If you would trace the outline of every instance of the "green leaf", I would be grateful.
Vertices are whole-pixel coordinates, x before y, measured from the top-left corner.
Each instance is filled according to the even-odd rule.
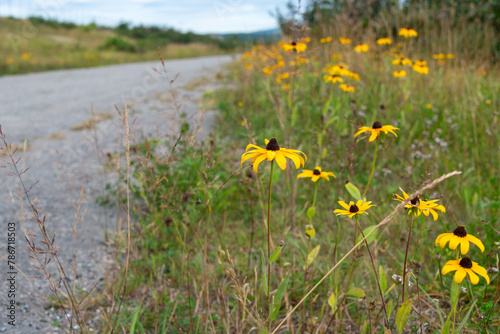
[[[258,334],[268,334],[267,328],[264,326],[262,326],[259,330]]]
[[[452,313],[451,311],[447,319],[445,324],[442,329],[441,333],[444,334],[448,334],[450,333],[450,329],[451,321],[450,323]]]
[[[271,255],[269,259],[269,263],[272,263],[277,260],[285,243],[283,241],[282,243]]]
[[[390,319],[393,309],[394,311],[394,306],[392,298],[387,304],[387,315],[388,319]]]
[[[376,231],[374,232],[366,238],[367,243],[369,244],[375,240],[378,231]],[[363,233],[365,236],[370,232],[377,226],[375,225],[373,225],[368,227],[363,230]],[[356,243],[357,243],[362,240],[363,236],[364,235],[359,235],[357,238]]]
[[[361,288],[353,287],[346,292],[346,295],[349,295],[355,297],[361,298],[365,296],[365,292]]]
[[[304,270],[310,266],[314,261],[314,260],[317,256],[320,249],[320,245],[318,245],[307,255],[306,264],[304,267]]]
[[[290,274],[287,274],[287,275],[281,283],[277,291],[273,297],[272,309],[271,316],[271,321],[274,321],[278,315],[281,304],[282,299],[288,283]]]
[[[359,189],[353,184],[348,181],[345,185],[345,186],[347,190],[354,198],[357,201],[361,199],[361,194]]]
[[[398,333],[402,333],[404,329],[404,328],[408,321],[411,313],[412,300],[410,297],[408,300],[404,302],[398,310],[396,316],[396,323],[397,331]]]
[[[266,271],[266,265],[264,253],[261,248],[261,261],[262,279],[262,284],[266,297],[268,294],[267,278]]]
[[[452,279],[452,283],[450,289],[450,300],[452,308],[456,307],[457,303],[458,303],[460,287],[459,286],[455,281],[456,280]]]
[[[367,320],[365,320],[363,324],[362,333],[367,333],[368,331],[368,326],[369,324]]]
[[[469,310],[463,319],[459,326],[456,330],[456,333],[461,333],[461,330],[465,325],[468,320],[473,309],[477,301],[476,299],[470,307]]]
[[[314,217],[316,210],[314,207],[310,207],[307,211],[307,217],[310,218]]]
[[[337,298],[334,292],[332,292],[328,300],[328,303],[329,305],[332,309],[332,314],[334,313],[337,307]]]
[[[383,293],[386,291],[387,287],[387,279],[384,271],[382,267],[383,266],[379,266],[379,272],[378,274],[379,278],[379,282],[382,293]]]

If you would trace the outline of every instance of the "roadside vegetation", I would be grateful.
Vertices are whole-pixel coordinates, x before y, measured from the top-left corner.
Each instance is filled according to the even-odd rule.
[[[186,118],[173,79],[170,106],[177,118],[170,136],[149,138],[139,142],[131,142],[127,108],[118,109],[123,126],[124,148],[107,156],[106,171],[115,171],[119,181],[107,184],[102,202],[119,212],[115,235],[110,238],[118,266],[96,298],[102,315],[100,332],[171,333],[497,333],[500,327],[500,216],[500,148],[499,80],[497,27],[494,14],[493,2],[471,1],[466,12],[456,2],[410,1],[361,1],[313,1],[297,15],[297,3],[292,3],[293,14],[279,17],[287,37],[275,44],[253,46],[223,73],[218,74],[220,89],[206,91],[200,103],[200,114],[216,107],[219,111],[217,124],[209,137],[199,140],[199,119]]]
[[[0,61],[0,75],[26,73],[57,69],[88,67],[153,60],[158,60],[158,48],[165,59],[183,58],[236,52],[242,44],[238,39],[229,37],[222,39],[208,35],[200,35],[192,33],[183,33],[171,28],[149,27],[141,26],[133,27],[125,22],[114,28],[98,26],[94,24],[79,26],[70,22],[61,22],[41,17],[32,17],[27,20],[23,20],[11,18],[0,18],[0,53],[2,57]]]

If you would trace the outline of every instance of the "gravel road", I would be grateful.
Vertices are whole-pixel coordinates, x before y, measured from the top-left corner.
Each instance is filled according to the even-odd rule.
[[[223,64],[235,59],[231,56],[214,56],[192,59],[165,61],[165,73],[160,62],[149,62],[83,69],[66,70],[4,77],[0,77],[0,124],[7,137],[18,149],[19,167],[30,168],[23,176],[28,187],[37,182],[29,192],[40,214],[46,217],[46,226],[50,235],[57,231],[56,242],[60,249],[58,255],[67,271],[70,283],[87,290],[97,283],[105,280],[105,269],[114,263],[108,253],[104,237],[106,229],[112,230],[116,221],[116,210],[107,210],[95,203],[103,188],[111,176],[104,173],[101,159],[121,146],[123,137],[114,105],[122,109],[127,102],[131,123],[132,137],[138,139],[153,133],[165,135],[174,127],[176,114],[179,110],[190,116],[200,111],[199,100],[204,90],[213,88],[213,80]],[[0,313],[0,333],[46,333],[65,332],[68,326],[61,309],[52,309],[48,298],[51,294],[47,283],[43,279],[28,278],[29,275],[40,276],[28,254],[24,232],[40,234],[25,203],[13,196],[19,184],[16,178],[0,175],[0,271],[2,275],[0,294],[2,309]],[[7,264],[7,232],[11,221],[15,227],[16,272],[15,277],[16,327],[10,326],[6,307],[14,298],[8,296],[10,271]],[[206,110],[201,125],[201,136],[206,135],[213,121],[215,111]],[[86,211],[78,227],[73,205],[78,205],[81,188],[83,191],[81,212]],[[98,120],[93,129],[88,128],[92,106]],[[76,261],[74,228],[79,234]],[[73,270],[75,261],[77,270],[76,281]],[[179,108],[172,108],[172,104],[179,104]],[[42,246],[38,236],[36,244]],[[0,164],[5,166],[5,156]],[[92,318],[87,323],[92,327]]]

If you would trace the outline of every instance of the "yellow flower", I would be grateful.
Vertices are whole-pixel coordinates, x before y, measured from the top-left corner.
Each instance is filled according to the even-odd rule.
[[[324,80],[327,84],[329,82],[336,83],[338,82],[341,83],[343,82],[342,76],[341,78],[339,75],[324,75]]]
[[[301,178],[310,177],[313,182],[317,182],[320,178],[323,178],[329,181],[329,176],[333,176],[335,178],[336,176],[331,172],[326,172],[322,171],[321,167],[315,167],[315,169],[313,170],[303,170],[303,172],[298,175],[297,174],[297,178]]]
[[[287,84],[285,84],[281,86],[281,89],[285,91],[287,91],[291,89],[291,85]]]
[[[252,69],[254,67],[249,63],[245,63],[245,68],[248,70]]]
[[[268,68],[270,67],[265,67],[263,70],[264,73],[268,75],[272,74],[272,69]]]
[[[470,243],[471,242],[480,248],[483,253],[485,248],[481,240],[476,237],[472,235],[468,234],[464,226],[460,225],[451,233],[444,233],[439,235],[435,241],[435,245],[444,248],[449,241],[449,249],[455,250],[460,244],[461,254],[464,255],[469,251]]]
[[[342,58],[342,55],[340,54],[333,54],[332,56],[332,60],[337,60]]]
[[[446,263],[443,267],[441,273],[445,275],[450,272],[455,271],[454,279],[457,284],[461,284],[466,276],[469,275],[472,284],[476,285],[479,281],[479,277],[475,274],[477,274],[485,278],[488,285],[490,282],[490,280],[486,270],[484,267],[477,265],[479,264],[470,260],[472,259],[465,257],[457,260],[451,260]]]
[[[392,44],[392,40],[389,38],[381,38],[377,40],[377,44],[382,45],[388,45]]]
[[[414,66],[413,65],[413,64],[412,60],[406,58],[402,59],[402,63],[401,61],[402,65]]]
[[[398,35],[401,36],[406,37],[404,38],[417,37],[418,35],[418,33],[414,30],[413,29],[401,28],[399,31]]]
[[[488,105],[492,104],[491,103],[491,100],[488,99],[484,102]]]
[[[444,59],[446,56],[444,54],[440,53],[441,54],[435,54],[434,53],[433,58],[438,60],[440,59]]]
[[[421,74],[428,74],[429,70],[427,66],[427,65],[426,61],[424,61],[416,60],[413,66],[413,70]]]
[[[444,56],[448,59],[453,59],[456,57],[452,54],[447,54]]]
[[[243,102],[239,101],[241,102],[238,102],[237,106],[238,104],[238,107],[242,107],[243,106]]]
[[[344,91],[347,92],[353,92],[355,91],[355,87],[354,86],[350,86],[346,84],[340,84],[339,87],[340,88]]]
[[[293,41],[292,43],[288,44],[283,44],[282,47],[285,52],[288,52],[293,51],[298,53],[306,51],[307,47],[308,46],[304,43],[298,42]]]
[[[428,109],[432,109],[433,108],[432,104],[427,104],[426,107]]]
[[[344,215],[349,217],[350,218],[354,217],[356,215],[361,215],[365,213],[369,208],[374,206],[376,205],[371,205],[371,201],[365,202],[363,204],[363,200],[358,200],[356,204],[352,201],[348,204],[342,201],[338,201],[338,203],[345,209],[337,209],[333,211],[338,215]]]
[[[6,61],[7,64],[10,64],[14,62],[15,61],[11,58],[8,58]]]
[[[400,78],[406,76],[406,72],[403,70],[399,71],[397,71],[393,72],[393,76],[397,78]]]
[[[28,53],[23,53],[21,57],[22,57],[23,60],[27,60],[30,56],[30,54]]]
[[[351,44],[351,40],[347,38],[344,38],[340,37],[339,40],[341,43],[342,44]]]
[[[332,41],[332,38],[331,37],[327,37],[325,38],[321,38],[320,41],[322,43],[328,43]]]
[[[367,44],[361,44],[356,46],[355,46],[354,50],[359,53],[362,52],[367,52],[369,49],[369,45]]]
[[[356,137],[362,133],[367,132],[371,132],[371,137],[370,135],[369,141],[372,142],[380,135],[382,131],[387,135],[389,131],[397,137],[397,134],[393,131],[395,130],[399,130],[399,128],[397,128],[391,125],[384,125],[384,126],[378,121],[377,121],[373,123],[372,127],[366,127],[364,126],[359,128],[359,131],[353,136]]]
[[[445,206],[437,204],[438,200],[433,200],[425,201],[421,199],[417,196],[409,201],[406,205],[406,209],[408,209],[408,216],[413,212],[414,216],[418,217],[422,212],[425,216],[429,216],[431,213],[435,222],[438,218],[438,213],[435,211],[438,210],[442,212],[446,212]],[[403,193],[404,198],[399,195],[394,194],[396,200],[402,202],[410,197],[404,190]]]
[[[307,156],[303,152],[296,150],[281,148],[275,138],[271,138],[271,140],[265,139],[266,148],[264,148],[251,144],[246,147],[246,152],[242,155],[241,164],[247,160],[252,159],[254,172],[258,172],[258,165],[266,159],[269,161],[275,160],[280,168],[285,171],[286,167],[286,158],[291,159],[294,163],[297,170],[301,164],[304,166]]]

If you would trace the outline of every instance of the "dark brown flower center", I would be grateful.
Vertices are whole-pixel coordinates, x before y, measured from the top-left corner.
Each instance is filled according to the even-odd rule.
[[[280,147],[276,139],[275,138],[271,138],[271,139],[266,146],[266,150],[277,151],[281,150],[280,149]]]
[[[382,124],[378,121],[377,120],[374,124],[373,122],[372,128],[374,129],[378,129],[382,128]]]
[[[416,197],[410,200],[410,202],[412,205],[417,206],[420,204],[420,200],[418,196],[416,196]]]
[[[359,212],[359,209],[357,205],[355,204],[354,204],[350,206],[349,211],[351,213],[355,213]]]
[[[318,169],[314,169],[313,174],[314,175],[321,175],[321,171]]]
[[[469,269],[473,267],[472,262],[469,257],[465,257],[460,260],[459,265],[463,268]]]
[[[297,44],[294,40],[291,44],[292,46],[296,46]]]
[[[466,230],[464,226],[460,226],[456,228],[453,233],[455,236],[460,237],[462,238],[467,236],[467,234]]]

